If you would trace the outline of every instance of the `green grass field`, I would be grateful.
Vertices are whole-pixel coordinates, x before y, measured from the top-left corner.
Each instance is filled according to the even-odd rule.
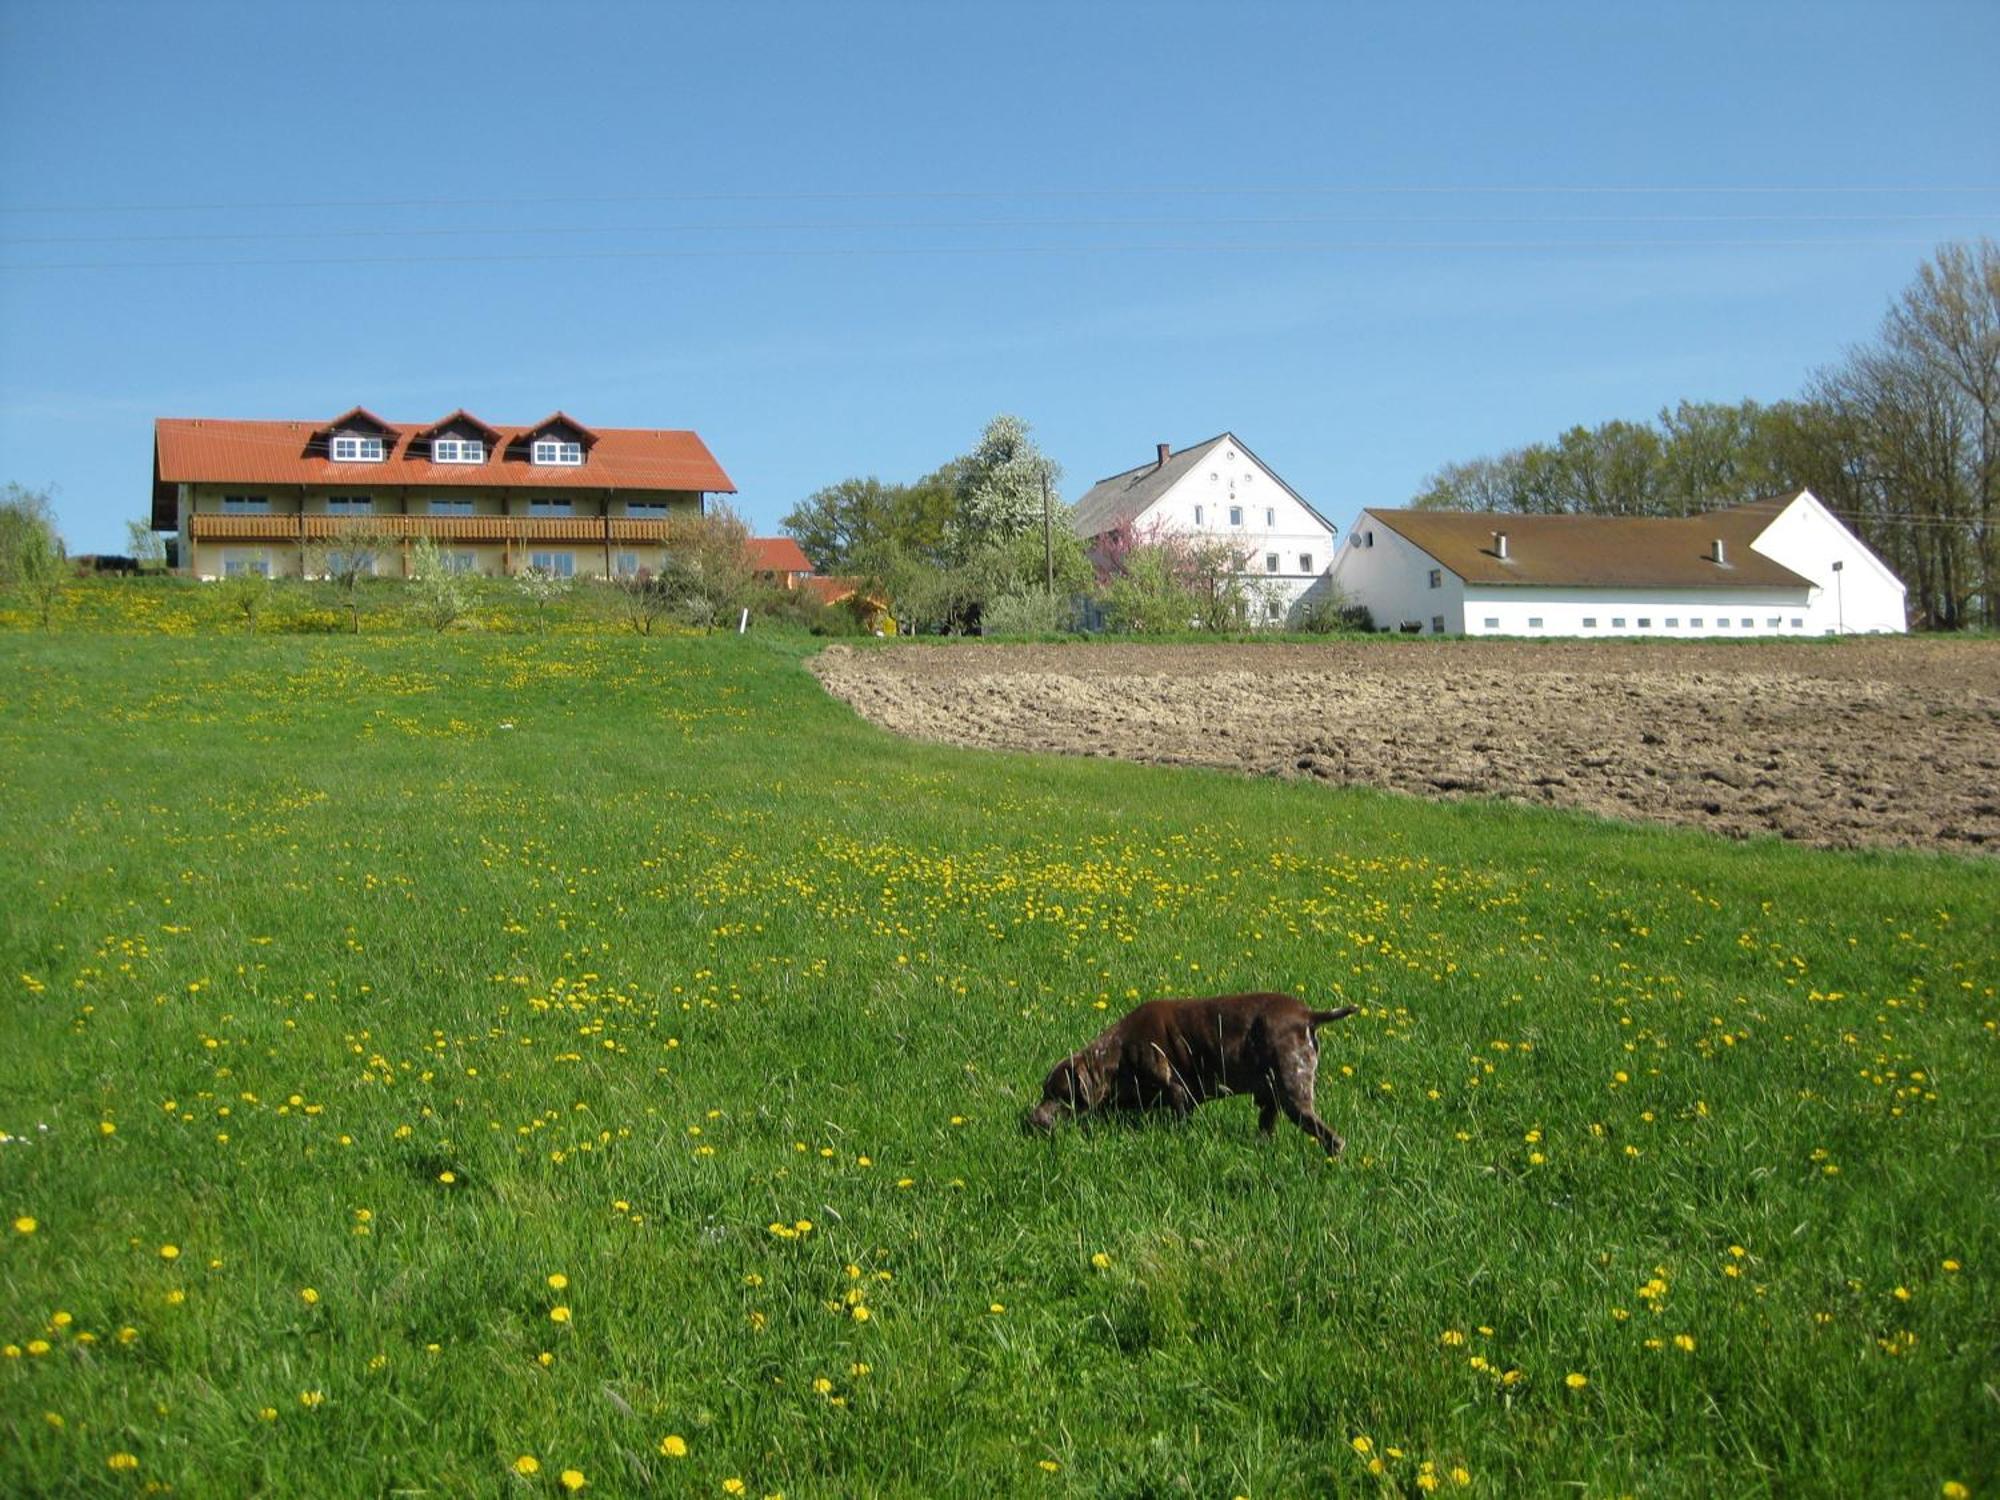
[[[1284,1497],[1333,1494],[1935,1495],[2000,1487],[1999,863],[1748,846],[1504,806],[1441,805],[1195,772],[925,748],[891,740],[824,698],[783,639],[142,637],[0,635],[0,964],[7,1042],[0,1125],[0,1493],[298,1496],[640,1494]],[[1262,1144],[1249,1102],[1216,1103],[1190,1120],[1022,1135],[1016,1122],[1048,1065],[1140,997],[1271,987],[1367,1009],[1324,1035],[1320,1108],[1350,1147],[1332,1164],[1291,1128]]]

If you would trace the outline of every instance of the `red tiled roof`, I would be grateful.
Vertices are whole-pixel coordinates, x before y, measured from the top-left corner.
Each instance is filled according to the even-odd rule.
[[[486,462],[478,464],[433,464],[420,438],[438,424],[405,424],[393,428],[386,460],[379,462],[335,462],[325,455],[325,424],[306,421],[250,421],[164,418],[156,420],[152,524],[165,531],[177,525],[175,485],[191,483],[354,488],[420,486],[503,489],[736,492],[733,482],[695,432],[682,430],[600,428],[583,465],[533,465],[516,442],[532,429],[499,426]]]
[[[753,571],[764,572],[809,574],[813,571],[812,564],[799,547],[795,540],[789,537],[750,538],[747,548]]]
[[[860,591],[862,580],[850,577],[814,576],[801,581],[801,586],[814,594],[823,603],[831,605],[851,597]]]

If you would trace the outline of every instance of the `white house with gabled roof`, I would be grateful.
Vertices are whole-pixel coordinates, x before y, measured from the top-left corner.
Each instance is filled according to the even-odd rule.
[[[1686,517],[1629,517],[1364,509],[1350,530],[1332,573],[1331,586],[1343,603],[1366,606],[1378,628],[1424,634],[1542,636],[1763,636],[1901,632],[1906,630],[1905,584],[1810,491],[1804,491]]]
[[[1134,542],[1171,533],[1202,541],[1223,541],[1237,549],[1239,573],[1258,602],[1259,623],[1279,626],[1294,617],[1303,600],[1324,594],[1333,559],[1334,525],[1229,431],[1178,451],[1160,442],[1154,460],[1097,482],[1072,508],[1072,527],[1099,557]]]

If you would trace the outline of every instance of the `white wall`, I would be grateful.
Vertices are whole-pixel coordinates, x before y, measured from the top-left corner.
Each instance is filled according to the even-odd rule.
[[[1425,634],[1459,634],[1467,629],[1464,581],[1410,542],[1363,511],[1345,535],[1330,581],[1346,604],[1367,606],[1377,629],[1395,631],[1406,621],[1419,621]],[[1433,569],[1440,573],[1440,586],[1432,589],[1429,579]]]
[[[1244,575],[1265,597],[1276,599],[1286,614],[1330,571],[1335,542],[1332,531],[1291,495],[1275,475],[1245,452],[1231,435],[1226,437],[1134,521],[1136,526],[1155,525],[1205,540],[1222,540],[1242,548],[1251,562]],[[1230,507],[1242,507],[1243,524],[1229,524]],[[1267,553],[1279,554],[1278,571],[1267,570]]]
[[[1564,589],[1509,586],[1468,590],[1464,605],[1467,635],[1696,638],[1720,636],[1753,637],[1817,634],[1805,589]]]
[[[1906,588],[1891,570],[1807,490],[1794,499],[1753,542],[1752,549],[1811,580],[1816,586],[1810,607],[1809,628],[1812,633],[1904,632],[1907,628]],[[1843,565],[1837,574],[1833,566],[1837,561]]]

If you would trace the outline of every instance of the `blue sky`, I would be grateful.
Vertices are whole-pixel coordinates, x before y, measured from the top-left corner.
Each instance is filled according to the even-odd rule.
[[[741,508],[765,532],[805,493],[852,473],[909,479],[969,446],[994,412],[1019,412],[1066,470],[1065,495],[1152,455],[1230,428],[1335,520],[1407,498],[1437,465],[1615,416],[1645,418],[1678,399],[1779,398],[1862,339],[1937,241],[2000,232],[2000,117],[1992,103],[2000,5],[1181,5],[1175,4],[239,5],[6,1],[0,26],[0,480],[50,486],[72,550],[123,550],[123,521],[145,512],[154,416],[326,418],[359,402],[400,421],[464,407],[503,423],[564,408],[590,424],[695,428],[739,483]]]

